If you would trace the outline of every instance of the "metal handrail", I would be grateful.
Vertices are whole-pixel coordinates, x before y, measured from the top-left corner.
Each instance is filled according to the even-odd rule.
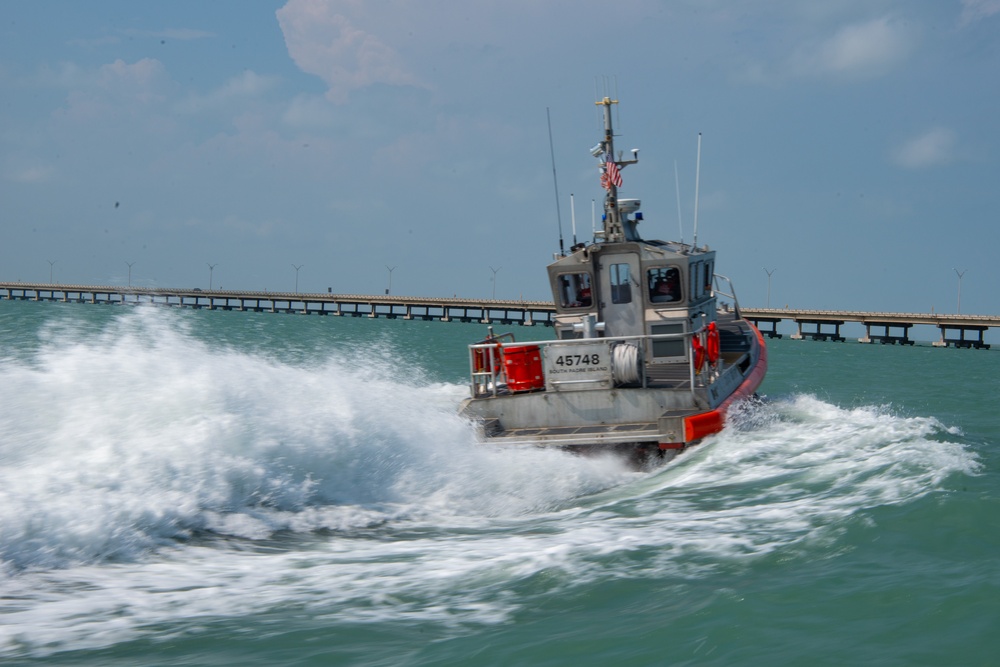
[[[471,375],[471,388],[473,397],[481,395],[480,387],[495,396],[499,394],[497,379],[503,374],[503,370],[497,371],[495,353],[497,348],[531,346],[536,346],[543,350],[550,345],[581,345],[597,342],[623,342],[639,340],[686,340],[702,333],[706,327],[694,331],[677,333],[638,335],[592,338],[583,338],[531,341],[521,341],[508,343],[492,342],[484,342],[469,345],[469,359]],[[488,371],[475,371],[475,350],[487,349],[489,353]],[[693,395],[695,388],[695,379],[694,356],[688,347],[685,355],[689,372],[689,385]],[[642,381],[645,383],[645,373]]]
[[[713,280],[715,284],[715,292],[732,299],[734,305],[735,315],[740,319],[740,308],[737,296],[736,297],[735,289],[730,278],[721,274],[715,273]],[[723,291],[719,282],[720,279],[725,280],[728,285],[730,292]]]

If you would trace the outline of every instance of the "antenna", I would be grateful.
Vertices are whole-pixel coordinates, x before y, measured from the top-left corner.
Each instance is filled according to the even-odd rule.
[[[571,209],[572,231],[573,247],[577,246],[576,224],[575,217],[575,208],[574,195],[571,193],[570,197],[571,201]]]
[[[596,239],[596,201],[592,198],[592,238]]]
[[[613,77],[615,100],[621,99],[618,93],[618,85],[617,74]],[[620,105],[616,105],[617,120],[616,121],[616,127],[618,127],[620,133],[622,127],[620,117]]]
[[[683,245],[683,228],[681,216],[681,207],[679,189],[679,179],[676,159],[674,160],[675,182],[675,187],[677,207],[678,219],[680,238],[680,244]]]
[[[598,128],[603,129],[603,122],[602,113],[599,107],[595,106],[595,118]],[[603,97],[601,94],[599,76],[594,76],[595,84],[595,100],[599,100]]]
[[[617,76],[610,77],[607,75],[602,75],[601,77],[595,76],[595,98],[598,100],[612,97],[616,100],[619,99],[618,92],[618,85]],[[597,124],[602,134],[605,128],[605,118],[602,110],[595,108],[597,115]],[[615,111],[617,115],[616,126],[620,126],[620,108]],[[614,90],[613,96],[611,91],[612,87]]]
[[[547,106],[546,110],[547,116],[551,158],[557,210],[557,220],[559,239],[559,246],[560,256],[565,256],[564,245],[561,224],[561,216],[559,202],[558,188],[554,155],[554,148],[552,136],[551,123],[549,109]]]
[[[697,249],[698,216],[699,186],[700,174],[701,139],[702,135],[699,131],[698,136],[696,168],[696,183],[694,209],[694,237],[692,249]]]

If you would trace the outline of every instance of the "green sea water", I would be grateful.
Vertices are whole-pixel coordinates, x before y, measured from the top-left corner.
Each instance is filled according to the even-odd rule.
[[[480,444],[454,410],[467,391],[466,345],[485,333],[480,325],[111,306],[0,301],[0,665],[995,665],[1000,654],[1000,415],[1000,353],[988,351],[769,340],[770,367],[761,392],[768,400],[733,415],[725,430],[664,466],[638,472],[613,459],[535,450],[499,450]],[[550,337],[549,329],[512,327],[519,340]]]

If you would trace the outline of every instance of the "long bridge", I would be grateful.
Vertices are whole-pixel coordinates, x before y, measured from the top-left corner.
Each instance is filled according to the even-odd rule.
[[[492,300],[453,298],[429,298],[380,295],[352,295],[348,294],[213,290],[109,286],[13,283],[0,283],[0,299],[129,305],[150,304],[212,310],[288,313],[415,320],[427,320],[552,326],[554,310],[551,302],[515,300]]]
[[[940,339],[931,344],[940,347],[953,346],[964,348],[989,349],[990,345],[984,342],[984,332],[992,327],[1000,327],[1000,316],[963,315],[959,314],[935,314],[789,309],[759,309],[741,308],[743,315],[757,325],[763,335],[779,338],[783,335],[777,332],[777,323],[788,319],[796,324],[797,331],[789,338],[802,339],[845,341],[839,328],[849,321],[862,324],[867,332],[858,342],[871,343],[913,345],[915,341],[909,337],[909,329],[916,325],[936,326],[940,332]]]
[[[307,314],[395,319],[451,321],[530,326],[537,325],[552,326],[555,313],[552,303],[547,301],[407,297],[386,295],[359,295],[323,293],[269,292],[53,284],[48,283],[0,282],[0,299],[130,305],[145,303],[198,309]],[[741,308],[744,316],[755,323],[765,336],[781,338],[776,328],[779,322],[789,320],[797,326],[792,339],[845,341],[840,329],[848,321],[864,325],[866,333],[858,342],[913,345],[908,331],[917,324],[939,328],[941,338],[932,345],[984,349],[991,347],[983,341],[986,330],[1000,326],[1000,316],[991,316],[790,309]]]

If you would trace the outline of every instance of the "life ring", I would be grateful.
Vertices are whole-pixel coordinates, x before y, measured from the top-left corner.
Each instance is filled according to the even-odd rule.
[[[704,366],[706,355],[706,351],[701,341],[701,338],[699,334],[692,335],[692,348],[694,356],[694,363],[695,373],[699,374]]]
[[[714,366],[719,359],[720,349],[719,333],[715,322],[710,322],[707,327],[706,348],[708,362]]]

